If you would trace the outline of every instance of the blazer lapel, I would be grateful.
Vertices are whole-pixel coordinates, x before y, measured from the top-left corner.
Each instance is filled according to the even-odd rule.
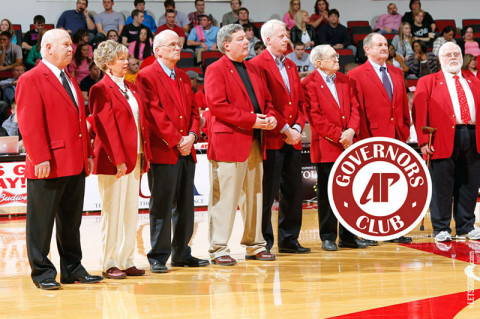
[[[116,99],[120,101],[122,105],[133,118],[133,113],[131,109],[130,105],[127,100],[123,94],[120,90],[117,84],[107,75],[105,75],[101,81],[105,81],[107,85],[111,88],[113,93],[116,98]],[[127,82],[126,81],[125,84],[128,88]],[[131,89],[130,86],[129,89]]]
[[[175,68],[175,71],[177,75],[176,78],[176,82],[179,88],[180,93],[180,97],[181,101],[179,101],[182,110],[185,115],[189,114],[189,112],[187,112],[188,105],[185,103],[187,99],[186,96],[186,89],[185,84],[183,80],[179,75],[178,77],[178,70],[179,69]],[[185,122],[188,116],[184,116]]]
[[[329,109],[335,109],[339,116],[341,116],[341,113],[340,108],[334,97],[331,92],[324,80],[321,74],[316,70],[314,70],[315,74],[315,80],[317,83],[317,87],[319,87],[321,92],[328,101],[333,107]],[[339,96],[338,85],[336,85],[337,93]]]
[[[267,64],[270,70],[274,75],[276,80],[279,81],[287,94],[289,93],[287,88],[286,87],[282,77],[275,60],[273,58],[268,50],[264,50],[263,54]],[[287,70],[288,78],[289,76],[290,88],[294,87],[293,86],[292,82],[292,77]]]
[[[175,94],[171,88],[170,79],[165,72],[158,62],[159,61],[155,61],[154,63],[156,71],[159,73],[158,78],[162,85],[162,87],[167,88],[167,92],[171,100],[174,105],[178,104],[177,98]]]
[[[451,97],[448,88],[445,77],[443,71],[439,71],[436,75],[436,82],[438,87],[440,88],[442,96],[444,97],[443,99],[451,112],[454,113],[453,103],[452,102],[452,98],[457,98],[455,97]],[[431,112],[430,108],[428,111]]]
[[[52,85],[64,98],[72,108],[74,108],[77,113],[78,113],[78,109],[75,105],[65,89],[53,72],[44,64],[42,63],[39,65],[43,68],[43,73],[47,79]],[[77,99],[80,103],[80,97],[78,97],[78,92],[74,92],[77,94]]]
[[[480,93],[473,85],[472,80],[468,78],[469,77],[464,75],[465,78],[469,86],[473,96],[475,105],[475,121],[477,124],[479,115],[478,117],[479,112],[477,111],[480,101],[479,93]],[[471,77],[475,77],[472,72],[468,71],[471,75]],[[464,72],[466,71],[462,71],[462,73]]]
[[[233,77],[237,84],[242,90],[245,96],[247,97],[249,96],[245,86],[238,73],[233,63],[228,57],[224,56],[221,58],[225,59],[225,65],[228,71]],[[249,97],[248,100],[250,101]]]

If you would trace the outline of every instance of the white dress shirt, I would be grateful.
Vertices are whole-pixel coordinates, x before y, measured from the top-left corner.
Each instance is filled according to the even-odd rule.
[[[460,83],[462,86],[466,96],[471,118],[471,121],[468,123],[463,123],[461,119],[460,105],[459,102],[457,91],[455,84],[454,74],[442,70],[445,76],[446,82],[451,99],[456,119],[456,124],[475,124],[475,102],[470,88],[466,80],[463,76],[461,72],[458,73]]]
[[[42,59],[42,61],[54,74],[59,81],[62,86],[63,86],[62,80],[60,76],[61,72],[65,70],[61,70],[57,67],[45,59]],[[68,82],[71,90],[75,99],[77,105],[79,104],[76,90],[74,86],[71,82],[68,76],[66,76]]]
[[[383,83],[382,78],[382,72],[381,74],[380,67],[382,66],[386,68],[386,73],[390,82],[390,84],[392,88],[392,94],[393,94],[395,89],[394,88],[393,83],[391,79],[391,77],[388,71],[388,69],[386,63],[385,63],[382,65],[380,65],[376,63],[369,59],[368,61],[370,62],[374,69],[381,82]]]

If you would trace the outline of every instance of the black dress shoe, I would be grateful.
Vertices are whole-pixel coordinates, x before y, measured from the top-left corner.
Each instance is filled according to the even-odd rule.
[[[161,262],[155,261],[157,262],[153,262],[150,267],[151,272],[156,273],[167,273],[168,271],[168,269],[165,264],[159,263]]]
[[[401,237],[392,240],[388,240],[385,242],[396,243],[407,244],[412,242],[412,238],[410,237],[401,236]]]
[[[171,263],[172,267],[201,267],[206,266],[210,264],[208,260],[201,259],[191,256],[188,260],[184,261],[180,261],[176,262],[172,261]]]
[[[83,283],[94,283],[99,282],[104,279],[102,276],[92,275],[86,273],[83,275],[75,275],[73,274],[69,277],[61,277],[60,282],[63,284],[72,284],[76,282]]]
[[[365,248],[368,246],[363,240],[356,238],[352,240],[345,240],[339,239],[338,246],[338,247],[345,248],[361,248],[359,249]]]
[[[311,252],[311,250],[312,249],[301,246],[300,243],[297,242],[290,245],[279,247],[279,252],[282,253],[289,253],[302,254],[306,254]]]
[[[336,245],[335,241],[327,240],[323,240],[322,243],[322,249],[326,251],[337,251],[338,249],[337,245]]]
[[[35,283],[36,287],[43,290],[57,290],[61,288],[61,285],[54,279],[48,278],[50,279],[46,279],[38,283]]]
[[[378,241],[366,239],[362,239],[363,242],[368,246],[376,246],[380,245],[378,243]]]

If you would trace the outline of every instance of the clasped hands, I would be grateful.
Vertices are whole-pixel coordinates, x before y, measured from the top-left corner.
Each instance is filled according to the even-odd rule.
[[[187,136],[183,136],[177,145],[177,148],[181,155],[183,156],[187,156],[191,153],[191,149],[195,141],[195,135],[191,133]]]
[[[353,129],[349,128],[342,132],[339,142],[341,145],[342,143],[343,148],[346,149],[352,145],[353,143],[353,138],[355,134],[355,132]]]
[[[264,114],[256,114],[257,116],[256,121],[253,127],[255,129],[269,130],[273,130],[275,128],[277,124],[277,120],[272,116],[268,117]]]

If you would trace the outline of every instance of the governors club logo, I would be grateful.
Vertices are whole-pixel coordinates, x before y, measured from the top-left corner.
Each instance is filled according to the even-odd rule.
[[[351,232],[363,238],[374,240],[389,240],[397,238],[409,232],[422,220],[430,203],[431,195],[431,181],[429,172],[422,158],[409,146],[394,139],[377,137],[366,139],[354,144],[341,154],[333,166],[328,183],[328,192],[330,204],[338,220]]]

